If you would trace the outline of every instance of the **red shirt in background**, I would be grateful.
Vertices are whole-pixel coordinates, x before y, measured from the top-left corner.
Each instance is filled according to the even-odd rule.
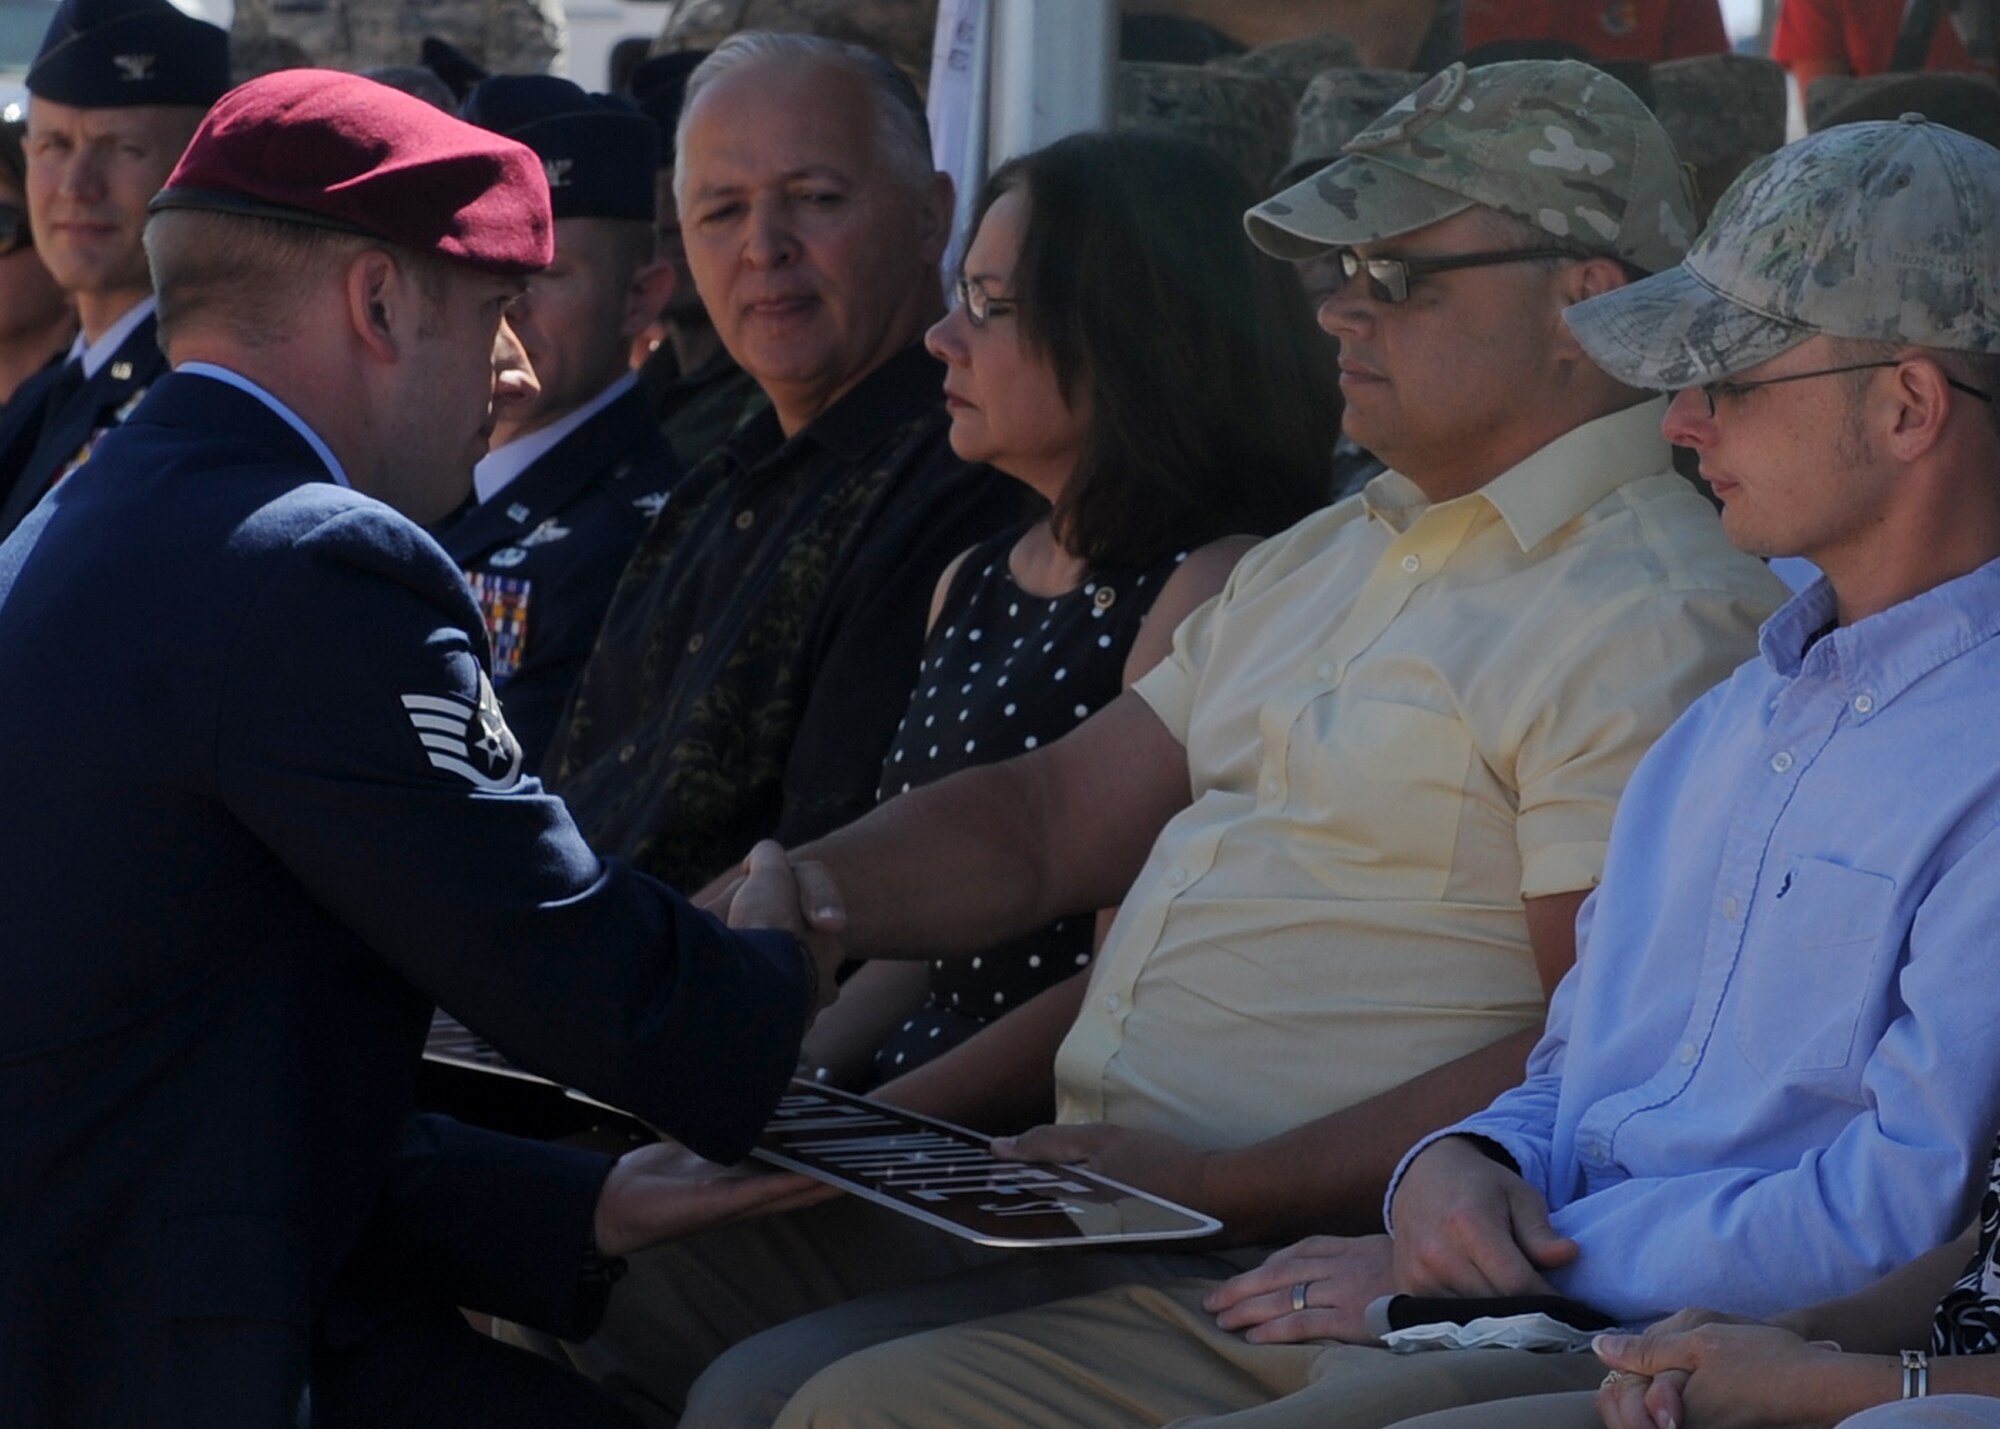
[[[1888,70],[1903,17],[1904,5],[1897,0],[1782,0],[1773,39],[1772,56],[1789,69],[1806,63],[1816,73],[1878,74]],[[1978,71],[1948,15],[1937,24],[1924,67],[1928,71]]]
[[[1464,45],[1467,50],[1491,41],[1507,39],[1548,39],[1572,43],[1599,59],[1653,62],[1729,51],[1730,45],[1717,0],[1463,0]]]

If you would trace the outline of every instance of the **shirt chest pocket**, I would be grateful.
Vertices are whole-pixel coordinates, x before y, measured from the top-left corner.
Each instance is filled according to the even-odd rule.
[[[1882,1002],[1877,989],[1894,946],[1888,936],[1897,887],[1893,878],[1811,857],[1797,857],[1780,874],[1776,892],[1751,926],[1736,973],[1734,1035],[1745,1061],[1767,1078],[1846,1069],[1855,1055],[1856,1035],[1864,1009]]]
[[[1296,812],[1327,844],[1316,870],[1336,896],[1364,899],[1438,899],[1448,884],[1464,806],[1468,770],[1475,756],[1470,733],[1458,715],[1416,704],[1372,698],[1322,698],[1306,707],[1294,728],[1288,753],[1288,777]]]

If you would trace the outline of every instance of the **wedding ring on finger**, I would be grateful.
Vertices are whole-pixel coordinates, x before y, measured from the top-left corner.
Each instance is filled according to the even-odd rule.
[[[1628,1378],[1633,1377],[1624,1371],[1614,1369],[1608,1372],[1600,1384],[1600,1389],[1608,1389],[1616,1386]]]
[[[1302,1312],[1308,1308],[1308,1302],[1307,1298],[1310,1282],[1298,1282],[1291,1287],[1291,1308],[1293,1312]]]

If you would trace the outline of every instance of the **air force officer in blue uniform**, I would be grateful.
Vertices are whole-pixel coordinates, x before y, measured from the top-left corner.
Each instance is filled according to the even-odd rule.
[[[466,570],[492,640],[492,679],[531,772],[537,772],[571,687],[582,670],[627,559],[682,471],[627,363],[631,344],[666,298],[652,283],[672,271],[655,265],[654,184],[659,138],[655,123],[634,108],[553,76],[493,76],[469,95],[462,117],[530,146],[541,160],[550,186],[556,257],[510,306],[510,321],[540,387],[523,401],[498,408],[492,451],[474,468],[475,503],[438,531],[441,544]]]
[[[148,202],[172,169],[205,109],[230,86],[227,36],[220,28],[185,16],[166,0],[63,0],[25,80],[30,94],[24,146],[29,204],[37,251],[77,308],[81,331],[66,360],[23,384],[0,421],[0,539],[10,532],[48,490],[88,457],[100,435],[123,419],[167,368],[156,338],[153,300],[142,241]]]
[[[486,436],[494,333],[503,307],[551,254],[547,186],[532,152],[359,77],[296,69],[251,82],[215,106],[156,202],[148,234],[171,373],[0,549],[0,779],[16,812],[0,884],[0,1422],[12,1429],[71,1426],[623,1423],[622,1412],[544,1362],[472,1336],[451,1307],[465,1304],[577,1334],[591,1326],[622,1251],[766,1195],[759,1184],[677,1176],[671,1147],[604,1159],[408,1115],[411,1085],[434,1002],[529,1068],[631,1109],[717,1161],[742,1156],[786,1082],[823,970],[786,931],[732,933],[660,885],[592,855],[558,802],[527,777],[485,670],[486,634],[456,566],[420,527],[456,507]],[[765,858],[770,920],[794,890]]]

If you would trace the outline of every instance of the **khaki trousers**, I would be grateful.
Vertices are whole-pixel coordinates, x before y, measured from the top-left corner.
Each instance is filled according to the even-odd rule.
[[[808,1380],[776,1421],[780,1429],[1094,1429],[1170,1424],[1192,1429],[1382,1429],[1430,1412],[1498,1400],[1563,1393],[1596,1386],[1605,1369],[1593,1356],[1479,1350],[1398,1355],[1374,1348],[1323,1344],[1260,1346],[1218,1329],[1200,1302],[1216,1281],[1206,1276],[1157,1285],[1131,1285],[894,1341],[848,1356]],[[1544,1427],[1553,1421],[1532,1415],[1516,1422]]]
[[[696,1235],[631,1257],[627,1274],[613,1291],[603,1325],[589,1342],[570,1346],[510,1325],[501,1337],[571,1361],[656,1429],[767,1429],[796,1390],[822,1369],[859,1350],[969,1319],[998,1315],[1134,1281],[1149,1283],[1200,1274],[1209,1285],[1262,1262],[1269,1246],[1222,1252],[1146,1249],[994,1251],[845,1195],[817,1206]]]

